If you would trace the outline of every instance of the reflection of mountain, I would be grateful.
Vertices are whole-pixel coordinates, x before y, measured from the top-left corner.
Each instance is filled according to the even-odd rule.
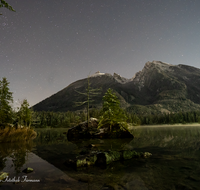
[[[139,114],[149,113],[170,112],[195,110],[200,108],[200,69],[185,65],[173,65],[157,61],[147,62],[142,71],[136,73],[134,77],[130,79],[126,79],[117,74],[112,75],[107,73],[97,73],[90,77],[91,87],[94,88],[102,88],[102,93],[95,97],[95,101],[91,105],[91,107],[101,107],[102,103],[102,97],[108,88],[112,88],[116,93],[120,100],[122,106]],[[88,78],[76,81],[57,93],[37,104],[33,108],[38,111],[57,111],[80,110],[85,108],[86,106],[74,107],[74,102],[85,101],[85,96],[78,93],[76,91],[83,92],[87,87],[87,79]]]

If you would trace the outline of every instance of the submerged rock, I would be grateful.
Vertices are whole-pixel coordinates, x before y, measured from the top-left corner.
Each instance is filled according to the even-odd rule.
[[[134,157],[140,157],[141,155],[141,153],[134,151],[129,150],[125,150],[124,152],[123,150],[123,158],[124,160],[133,158]]]
[[[99,165],[104,165],[109,164],[114,161],[118,161],[122,159],[121,158],[122,153],[119,151],[108,151],[106,152],[101,152],[97,154],[97,160],[95,164],[98,166]]]
[[[112,126],[112,130],[110,130],[110,126],[108,125],[102,126],[99,130],[98,127],[98,120],[95,118],[90,118],[89,123],[89,127],[87,121],[83,122],[76,126],[69,129],[67,133],[67,137],[69,141],[72,141],[80,139],[101,138],[99,139],[112,138],[133,138],[133,136],[128,130],[120,128],[120,126],[116,124],[117,125]]]
[[[124,150],[120,151],[107,151],[103,152],[93,151],[89,154],[85,155],[81,155],[77,156],[75,160],[72,160],[70,159],[65,162],[66,165],[72,166],[76,168],[88,166],[94,165],[99,166],[104,166],[109,164],[115,161],[131,159],[135,157],[140,158],[147,158],[151,156],[152,154],[148,152],[137,152],[133,150]]]
[[[83,167],[88,166],[94,165],[97,159],[97,157],[96,153],[97,152],[86,155],[81,155],[76,157],[76,159],[72,160],[73,159],[69,159],[63,164],[74,167],[75,168]]]

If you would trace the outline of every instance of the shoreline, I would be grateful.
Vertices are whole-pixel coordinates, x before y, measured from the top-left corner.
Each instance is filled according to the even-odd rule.
[[[200,123],[187,123],[185,124],[179,123],[175,124],[163,124],[149,125],[144,125],[134,126],[130,126],[130,128],[134,128],[147,127],[184,127],[193,126],[200,127]]]

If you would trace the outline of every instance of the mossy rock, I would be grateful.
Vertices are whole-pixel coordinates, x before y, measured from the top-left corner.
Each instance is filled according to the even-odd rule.
[[[126,150],[124,151],[123,152],[123,158],[124,160],[133,158],[134,157],[140,157],[140,153],[132,150]]]
[[[5,178],[9,176],[9,174],[5,172],[0,172],[0,181],[5,179]]]
[[[117,151],[108,151],[110,152],[106,152],[104,153],[106,158],[106,164],[109,164],[114,161],[119,161],[121,158],[121,152]]]
[[[97,159],[97,158],[96,154],[91,154],[93,155],[82,156],[78,156],[75,162],[76,167],[90,166],[95,164],[95,163]]]
[[[113,162],[121,160],[125,160],[135,158],[133,157],[140,158],[147,158],[151,156],[152,156],[152,154],[148,152],[137,152],[133,150],[124,150],[122,151],[109,151],[101,152],[93,151],[92,153],[85,155],[81,155],[77,156],[75,160],[68,159],[65,163],[67,165],[71,167],[72,166],[76,168],[95,165],[98,166],[105,166]]]

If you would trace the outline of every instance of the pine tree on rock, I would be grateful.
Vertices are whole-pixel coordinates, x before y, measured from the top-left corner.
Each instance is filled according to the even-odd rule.
[[[110,129],[111,132],[114,125],[119,125],[122,130],[128,130],[127,118],[124,112],[120,107],[120,102],[118,98],[115,93],[114,93],[112,89],[109,88],[103,97],[103,114],[100,118],[98,129],[99,128],[103,127],[101,126],[109,125]]]
[[[89,121],[90,117],[89,112],[90,103],[95,101],[93,99],[93,98],[98,95],[100,94],[101,88],[95,89],[91,88],[90,77],[91,76],[88,76],[87,81],[87,85],[86,92],[82,92],[76,91],[78,94],[86,96],[86,100],[81,102],[75,102],[75,106],[81,106],[85,104],[87,104],[87,125],[89,128]]]

